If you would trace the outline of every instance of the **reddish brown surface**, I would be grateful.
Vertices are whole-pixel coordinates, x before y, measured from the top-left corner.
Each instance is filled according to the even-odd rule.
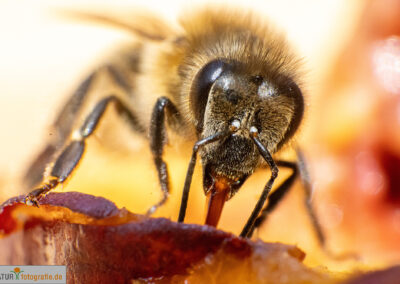
[[[40,208],[24,205],[22,196],[11,199],[2,205],[0,215],[0,264],[16,265],[31,264],[41,265],[48,264],[60,264],[67,265],[68,283],[124,283],[134,279],[156,279],[167,282],[172,279],[179,282],[188,277],[198,281],[207,274],[216,274],[218,278],[228,275],[244,275],[245,279],[254,279],[262,283],[274,283],[285,270],[289,279],[298,279],[300,283],[331,283],[328,277],[317,273],[305,267],[301,262],[305,255],[296,247],[278,244],[269,244],[242,239],[208,226],[181,224],[164,219],[146,218],[118,208],[111,202],[105,199],[75,192],[67,193],[51,193],[40,201]],[[214,267],[221,267],[225,262],[231,269],[220,271]],[[264,282],[265,275],[270,276],[270,280]]]
[[[400,266],[394,266],[396,267],[389,268],[385,270],[371,272],[354,278],[346,283],[347,284],[378,284],[382,283],[389,284],[397,284],[399,283],[400,275]]]
[[[301,263],[305,256],[303,252],[294,246],[257,242],[246,240],[208,226],[181,224],[164,219],[147,218],[118,208],[111,202],[105,199],[75,192],[67,193],[51,193],[40,201],[40,208],[24,205],[22,196],[10,199],[0,207],[0,265],[50,265],[54,264],[67,265],[67,283],[127,283],[133,280],[150,281],[160,283],[202,283],[206,282],[217,283],[339,283],[330,276],[311,270]],[[374,272],[353,278],[349,283],[396,283],[399,278],[399,267],[382,271]]]

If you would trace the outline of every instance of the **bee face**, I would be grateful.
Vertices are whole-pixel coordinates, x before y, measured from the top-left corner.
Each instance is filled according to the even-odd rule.
[[[206,193],[213,184],[215,176],[219,176],[229,179],[233,185],[229,197],[236,192],[247,178],[256,168],[260,160],[260,155],[250,136],[250,127],[256,127],[259,133],[259,138],[271,153],[276,152],[286,140],[290,138],[292,129],[301,118],[303,100],[297,86],[288,78],[276,74],[271,78],[267,73],[249,72],[245,63],[232,61],[225,59],[217,59],[207,63],[197,75],[191,99],[195,106],[194,110],[199,122],[198,128],[201,138],[207,137],[219,132],[226,131],[235,122],[236,131],[225,139],[208,145],[201,149],[200,153],[202,160],[204,175],[204,189]]]

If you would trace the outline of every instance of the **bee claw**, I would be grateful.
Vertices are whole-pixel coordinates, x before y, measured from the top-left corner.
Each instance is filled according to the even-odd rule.
[[[43,184],[43,185],[27,194],[25,198],[25,204],[30,206],[34,206],[39,208],[39,200],[46,195],[49,191],[57,186],[60,182],[57,178],[53,178],[47,182]]]
[[[31,194],[28,194],[25,198],[25,204],[31,206],[33,206],[39,208],[39,204],[38,199],[37,197]]]
[[[153,215],[155,211],[164,204],[167,200],[169,195],[168,193],[164,193],[164,195],[163,197],[159,202],[148,209],[145,215],[147,217],[151,217],[152,213]]]

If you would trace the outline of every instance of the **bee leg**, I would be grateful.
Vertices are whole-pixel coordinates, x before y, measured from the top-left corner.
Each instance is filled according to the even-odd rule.
[[[345,252],[337,253],[330,250],[326,243],[326,239],[323,231],[316,214],[313,208],[311,200],[312,200],[312,186],[308,171],[308,169],[304,155],[300,148],[296,148],[297,158],[298,163],[297,164],[299,173],[303,184],[303,188],[305,192],[305,203],[307,211],[312,222],[313,227],[315,232],[316,232],[320,247],[322,248],[326,255],[333,259],[337,261],[349,260],[350,259],[354,260],[358,260],[359,256],[357,253],[349,251],[350,252]]]
[[[259,215],[270,192],[272,187],[275,180],[278,175],[279,170],[270,153],[264,146],[257,137],[258,133],[254,128],[251,133],[251,137],[256,145],[260,153],[264,159],[267,163],[271,170],[271,176],[264,188],[258,201],[249,218],[242,231],[240,235],[242,237],[249,237],[249,235],[254,229],[255,222]]]
[[[77,119],[85,102],[89,92],[98,74],[104,71],[108,73],[113,81],[118,86],[129,96],[132,92],[132,88],[125,77],[125,73],[121,72],[121,70],[112,64],[108,64],[98,69],[89,75],[78,87],[68,99],[51,126],[55,131],[51,141],[46,145],[35,159],[29,166],[25,173],[23,179],[25,187],[31,189],[39,184],[43,177],[43,173],[48,164],[52,161],[54,155],[60,147],[62,147],[71,134],[73,126]]]
[[[107,107],[110,103],[114,103],[119,114],[128,118],[131,126],[136,130],[140,132],[144,132],[144,129],[137,123],[137,119],[131,111],[118,97],[111,95],[99,101],[87,117],[78,132],[78,137],[70,142],[56,159],[54,164],[51,169],[49,178],[38,188],[28,194],[25,200],[27,204],[38,206],[38,199],[54,188],[59,184],[65,181],[70,175],[81,159],[85,149],[85,141],[95,130],[104,114]]]
[[[268,204],[262,211],[256,220],[252,229],[253,230],[249,232],[248,237],[251,237],[255,229],[260,227],[266,220],[268,215],[272,212],[287,193],[291,189],[294,182],[296,178],[300,175],[302,179],[303,183],[303,187],[305,192],[305,202],[308,213],[312,222],[313,227],[317,235],[317,237],[321,245],[324,246],[325,242],[325,238],[311,203],[311,185],[307,170],[305,166],[304,158],[298,149],[298,162],[281,161],[277,161],[276,164],[280,167],[288,168],[292,170],[292,172],[288,178],[268,197]]]
[[[61,155],[57,158],[55,163],[51,171],[50,176],[40,187],[34,190],[27,195],[25,199],[25,203],[29,205],[33,205],[38,207],[38,199],[43,196],[59,184],[66,180],[81,158],[85,147],[85,144],[83,140],[74,140],[62,151]]]
[[[169,125],[177,127],[181,122],[181,117],[175,105],[166,97],[160,97],[157,101],[153,109],[150,126],[150,146],[157,171],[160,184],[163,196],[161,200],[147,211],[147,215],[153,214],[157,209],[165,203],[169,195],[169,176],[167,166],[162,157],[164,147],[167,142],[165,118],[167,118]]]
[[[186,175],[183,192],[182,194],[181,203],[178,220],[178,222],[183,222],[185,217],[188,199],[190,187],[195,166],[197,157],[197,153],[200,148],[201,147],[207,144],[214,142],[223,138],[230,134],[230,132],[219,132],[211,136],[205,138],[196,142],[193,148],[191,159],[188,168]]]
[[[322,248],[324,248],[329,255],[331,253],[326,250],[325,236],[321,227],[316,214],[313,208],[311,200],[312,200],[312,186],[305,158],[303,153],[298,147],[296,150],[298,163],[297,163],[300,176],[303,184],[303,188],[305,193],[305,203],[307,211],[312,222],[313,227],[317,235],[318,240]],[[336,256],[330,255],[334,257]]]
[[[85,79],[75,91],[65,104],[63,108],[53,123],[53,127],[56,131],[52,141],[49,142],[29,166],[24,175],[23,180],[26,188],[32,188],[38,185],[42,179],[46,167],[51,161],[57,149],[63,145],[68,138],[72,130],[73,125],[83,104],[97,72],[94,72]]]
[[[298,167],[296,163],[287,161],[276,161],[277,167],[283,167],[288,168],[292,170],[292,172],[288,178],[273,192],[268,196],[268,202],[266,207],[262,210],[260,214],[255,221],[252,230],[248,233],[247,237],[251,237],[253,234],[255,229],[259,228],[266,220],[268,215],[272,212],[287,193],[292,187],[293,184],[298,175]]]

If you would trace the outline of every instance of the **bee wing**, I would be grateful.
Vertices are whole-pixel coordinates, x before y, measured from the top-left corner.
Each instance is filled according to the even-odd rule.
[[[176,35],[176,31],[160,16],[142,9],[138,9],[141,11],[123,11],[125,12],[117,11],[102,11],[94,12],[96,11],[58,10],[56,12],[60,17],[75,19],[73,20],[88,21],[94,23],[99,23],[129,31],[141,38],[154,41],[161,41]]]

